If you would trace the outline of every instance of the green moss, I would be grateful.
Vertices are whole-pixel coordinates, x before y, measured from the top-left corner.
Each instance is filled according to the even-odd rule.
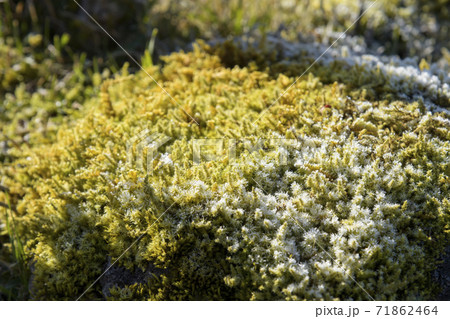
[[[25,196],[17,204],[17,219],[21,221],[21,234],[27,238],[27,253],[33,268],[32,295],[37,299],[76,299],[103,272],[109,256],[115,261],[137,238],[143,237],[116,263],[121,267],[146,269],[151,265],[163,271],[144,282],[110,289],[110,299],[210,299],[365,300],[371,297],[380,300],[426,299],[433,298],[437,288],[430,279],[436,260],[448,240],[450,151],[448,114],[426,113],[420,103],[403,101],[382,88],[368,96],[358,85],[341,82],[328,83],[315,76],[327,68],[319,66],[310,74],[301,78],[270,108],[279,95],[295,81],[293,74],[272,73],[252,65],[230,68],[209,48],[196,48],[192,53],[177,53],[166,57],[164,68],[152,67],[146,69],[178,103],[173,102],[145,73],[119,76],[104,83],[99,97],[86,102],[79,119],[61,125],[54,143],[23,149],[14,164],[4,168],[6,184]],[[146,130],[170,138],[159,149],[155,159],[141,169],[134,159],[149,152],[127,144]],[[223,148],[214,161],[193,162],[195,141],[200,139],[223,139]],[[101,285],[96,284],[83,297],[101,300]],[[358,67],[349,70],[341,63],[341,73],[356,72]],[[289,145],[272,143],[287,138]],[[235,159],[227,150],[234,145]]]
[[[70,54],[72,61],[68,63],[66,49],[63,45],[68,39],[67,35],[58,43],[52,43],[44,44],[41,34],[34,34],[27,37],[20,48],[14,47],[13,38],[0,38],[0,106],[0,186],[5,184],[4,169],[23,156],[23,151],[40,144],[48,144],[53,142],[60,124],[77,118],[84,101],[98,93],[95,87],[100,84],[103,78],[109,77],[109,70],[99,73],[94,60],[94,67],[90,67],[85,55]],[[9,265],[19,265],[15,261],[13,250],[9,242],[14,240],[9,237],[6,218],[7,212],[1,207],[0,216],[0,267],[0,277],[13,279],[22,275],[10,270]],[[23,196],[20,177],[12,176],[13,180],[7,181],[10,187],[13,207],[17,204],[18,199]],[[9,293],[9,280],[0,280],[1,298],[14,299],[23,299],[26,294]],[[28,284],[22,287],[13,287],[14,290],[28,291]],[[2,205],[6,205],[6,195],[2,194],[0,201]]]
[[[15,148],[19,149],[31,145],[52,142],[60,123],[76,118],[84,101],[97,93],[96,87],[111,74],[107,68],[101,74],[97,68],[88,68],[85,55],[71,55],[72,63],[62,57],[64,47],[60,47],[58,52],[51,43],[45,46],[40,42],[41,36],[37,34],[28,37],[21,50],[13,47],[11,38],[0,38],[0,67],[5,72],[0,72],[0,142],[3,146],[0,152],[0,160],[8,164],[16,158],[10,150]]]

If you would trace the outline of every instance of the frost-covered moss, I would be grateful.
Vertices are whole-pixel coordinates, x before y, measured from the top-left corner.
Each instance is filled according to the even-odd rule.
[[[147,282],[115,287],[109,291],[110,299],[342,299],[430,299],[438,289],[430,278],[436,260],[448,241],[450,154],[450,121],[445,109],[448,105],[448,80],[444,77],[436,86],[441,98],[437,101],[413,78],[406,79],[412,90],[404,96],[388,81],[396,75],[371,72],[371,65],[341,62],[320,65],[293,84],[310,59],[303,54],[283,62],[276,58],[266,71],[256,63],[228,69],[212,48],[196,48],[192,53],[177,53],[166,57],[164,68],[151,67],[146,70],[176,99],[177,105],[143,72],[132,75],[124,74],[104,83],[99,97],[85,104],[84,117],[61,126],[55,143],[23,150],[15,164],[4,168],[11,191],[26,194],[17,205],[17,219],[21,221],[21,233],[28,238],[27,248],[33,271],[32,293],[35,299],[75,299],[104,271],[110,257],[115,261],[136,239],[143,237],[116,263],[130,271],[155,269]],[[156,159],[142,171],[130,157],[126,144],[145,130],[170,138],[160,149]],[[194,144],[197,139],[223,139],[223,150],[214,161],[193,162]],[[83,298],[102,298],[101,285],[97,283]],[[291,88],[271,107],[272,103],[292,84]],[[359,72],[368,72],[360,84]],[[135,146],[132,151],[133,158],[140,150]],[[336,74],[332,81],[322,76]],[[417,68],[410,67],[420,74],[426,74]],[[237,154],[230,156],[229,147]],[[282,142],[270,145],[269,140]]]
[[[0,70],[0,193],[0,206],[7,206],[8,199],[4,193],[4,167],[11,165],[22,156],[21,150],[45,143],[52,143],[60,124],[76,118],[79,110],[85,100],[97,94],[96,88],[109,74],[107,69],[100,74],[97,60],[89,61],[84,54],[74,54],[67,47],[69,39],[67,34],[61,37],[55,37],[50,44],[41,34],[30,34],[21,41],[18,37],[13,38],[5,36],[3,27],[5,27],[2,18],[4,2],[0,11]],[[0,212],[0,299],[27,299],[28,284],[26,278],[21,278],[19,285],[17,278],[24,277],[20,267],[28,267],[21,263],[15,250],[19,246],[11,244],[18,239],[12,229],[13,220],[7,218],[7,211],[1,207]],[[15,185],[20,181],[8,182],[13,191],[11,200],[14,204],[23,195]],[[71,62],[68,61],[69,52]]]

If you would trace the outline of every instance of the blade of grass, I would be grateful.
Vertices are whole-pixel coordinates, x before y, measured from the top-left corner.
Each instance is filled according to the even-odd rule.
[[[0,205],[5,208],[6,229],[9,237],[11,246],[12,254],[15,260],[17,269],[17,276],[19,280],[20,284],[18,288],[16,299],[25,299],[28,294],[29,272],[26,264],[24,247],[17,230],[10,198],[9,193],[7,188],[2,187],[2,191],[5,193],[6,197],[7,205]],[[12,277],[16,276],[15,271],[12,266],[9,270],[11,271]],[[9,293],[8,298],[11,299],[11,295]],[[5,290],[4,286],[2,290]],[[3,291],[0,292],[4,293]]]
[[[145,51],[141,61],[143,67],[148,67],[153,65],[153,60],[152,56],[153,56],[156,38],[158,31],[158,29],[154,28],[156,29],[153,29],[151,37],[149,43],[148,47]]]

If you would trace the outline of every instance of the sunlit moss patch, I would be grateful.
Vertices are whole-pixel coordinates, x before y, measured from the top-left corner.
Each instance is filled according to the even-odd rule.
[[[109,259],[116,260],[136,239],[141,238],[116,264],[130,272],[154,270],[145,282],[117,285],[108,292],[109,299],[207,299],[368,300],[431,299],[439,289],[430,277],[436,261],[448,241],[450,154],[450,121],[444,105],[428,97],[430,88],[412,83],[411,94],[403,98],[388,85],[374,85],[381,78],[367,76],[364,64],[350,66],[343,61],[333,65],[334,81],[326,80],[320,75],[329,74],[329,64],[320,64],[296,82],[293,74],[275,63],[265,69],[250,61],[241,66],[230,67],[211,49],[197,47],[191,53],[174,53],[166,58],[164,68],[150,67],[146,69],[172,97],[167,96],[143,71],[133,75],[124,74],[103,83],[99,96],[84,104],[83,117],[61,125],[55,143],[25,149],[15,163],[5,168],[7,180],[14,191],[25,194],[17,208],[33,271],[32,293],[35,299],[76,299],[104,271]],[[165,138],[154,157],[140,165],[136,159],[146,159],[151,149],[129,144],[143,132],[154,138]],[[215,142],[208,146],[199,161],[194,161],[195,145],[207,139]],[[105,297],[99,282],[83,298],[100,299]],[[359,70],[364,73],[364,83],[350,83],[346,75]],[[441,98],[446,99],[449,85],[441,82]],[[386,82],[393,76],[389,72],[381,76]],[[297,58],[296,66],[303,64],[301,53]]]

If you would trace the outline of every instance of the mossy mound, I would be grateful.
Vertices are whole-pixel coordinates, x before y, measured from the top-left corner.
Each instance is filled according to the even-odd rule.
[[[391,76],[378,70],[366,72],[363,66],[336,61],[332,64],[315,66],[310,73],[294,82],[310,63],[310,59],[298,57],[295,65],[274,61],[267,70],[254,63],[228,69],[213,49],[196,47],[193,52],[166,56],[164,68],[151,67],[146,69],[172,97],[167,96],[143,71],[134,75],[123,74],[103,83],[100,96],[86,103],[83,118],[62,125],[54,143],[22,150],[18,161],[4,169],[11,192],[26,194],[17,204],[17,218],[20,222],[20,232],[28,239],[27,248],[33,271],[32,294],[35,299],[77,299],[118,256],[116,267],[145,279],[135,283],[124,280],[105,293],[110,299],[209,299],[368,300],[431,299],[439,289],[430,277],[437,259],[448,242],[450,166],[450,116],[446,113],[448,86],[433,87],[441,96],[432,103],[425,99],[408,100],[383,83]],[[104,299],[101,281],[86,292],[84,299]],[[152,147],[140,147],[148,139],[162,143],[152,161]],[[425,97],[430,87],[411,84],[416,95],[423,88]],[[441,107],[441,114],[428,112],[433,107]]]

